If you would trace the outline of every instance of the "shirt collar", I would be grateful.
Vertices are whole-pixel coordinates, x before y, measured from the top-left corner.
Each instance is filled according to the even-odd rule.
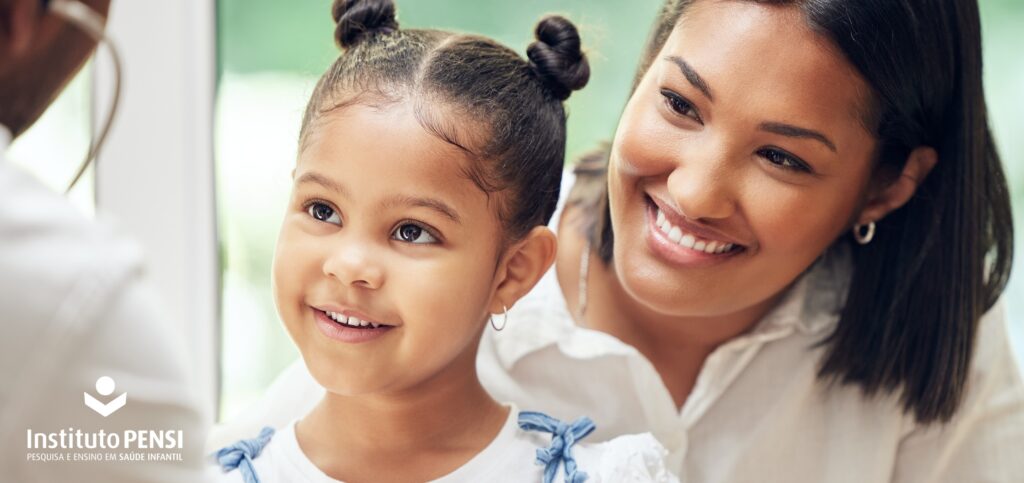
[[[605,356],[624,356],[638,353],[635,348],[606,333],[576,326],[573,322],[554,277],[553,268],[530,294],[508,313],[513,322],[506,332],[494,338],[495,349],[502,363],[509,368],[528,354],[553,346],[563,354],[573,359],[587,359]],[[735,348],[752,344],[761,344],[788,336],[796,332],[813,337],[835,326],[847,291],[851,266],[849,248],[841,245],[827,250],[810,268],[793,283],[777,305],[748,332],[729,341],[724,346]]]
[[[850,256],[848,247],[841,244],[827,250],[802,276],[797,279],[781,300],[747,335],[760,335],[782,331],[788,332],[790,327],[806,334],[816,334],[833,326],[838,319],[848,288],[850,272]]]

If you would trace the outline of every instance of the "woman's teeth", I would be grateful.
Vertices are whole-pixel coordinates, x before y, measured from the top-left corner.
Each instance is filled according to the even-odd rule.
[[[379,324],[367,321],[361,320],[355,317],[347,317],[342,314],[331,312],[324,312],[330,318],[338,323],[352,327],[368,327],[377,328],[383,324]]]
[[[656,207],[656,224],[661,231],[666,234],[669,240],[686,248],[710,254],[720,254],[732,250],[735,244],[719,241],[715,241],[703,239],[684,231],[678,227],[671,224],[660,209]]]

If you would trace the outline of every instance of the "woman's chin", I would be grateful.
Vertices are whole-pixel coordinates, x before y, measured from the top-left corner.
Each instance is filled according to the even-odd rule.
[[[733,305],[732,298],[719,292],[722,284],[712,283],[696,279],[693,274],[682,273],[678,271],[668,271],[649,261],[631,259],[635,257],[616,258],[616,268],[622,288],[636,303],[656,313],[675,316],[712,316],[730,312],[729,308],[722,305]]]

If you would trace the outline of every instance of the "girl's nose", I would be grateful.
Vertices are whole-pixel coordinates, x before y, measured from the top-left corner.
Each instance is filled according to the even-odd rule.
[[[332,254],[324,261],[323,268],[324,274],[341,282],[342,284],[370,289],[379,289],[384,282],[385,272],[382,266],[374,257],[372,247],[360,246],[353,244],[342,244],[335,248]]]

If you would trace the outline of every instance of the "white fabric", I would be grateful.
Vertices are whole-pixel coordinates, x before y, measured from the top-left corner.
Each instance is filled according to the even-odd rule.
[[[0,367],[0,463],[4,481],[33,482],[165,482],[202,481],[202,419],[188,385],[184,342],[161,312],[154,293],[142,281],[140,249],[104,225],[87,220],[64,199],[3,158],[11,138],[9,132],[0,125]],[[125,429],[182,430],[184,439],[183,462],[26,462],[26,453],[51,451],[27,449],[26,431],[50,433],[71,427],[87,432],[120,432]],[[127,392],[127,405],[105,419],[84,405],[83,392],[99,396],[94,385],[100,376],[112,377],[116,384],[114,396]]]
[[[634,348],[607,334],[574,326],[552,269],[531,293],[510,310],[508,326],[501,332],[485,331],[478,358],[479,378],[494,397],[565,419],[585,414],[596,422],[595,440],[650,431],[669,450],[668,467],[685,482],[894,483],[1024,482],[1024,384],[1008,344],[1002,301],[981,319],[965,400],[950,424],[919,427],[894,397],[864,398],[856,387],[823,385],[816,376],[823,349],[816,344],[833,328],[849,274],[849,261],[844,253],[831,253],[797,281],[776,308],[751,331],[719,347],[708,357],[684,406],[678,409],[651,363]],[[213,435],[212,441],[240,432],[258,430],[253,420],[276,425],[305,413],[323,394],[299,361],[284,371],[257,406]]]
[[[493,441],[463,466],[432,482],[437,483],[494,482],[542,482],[543,467],[535,464],[536,450],[550,445],[551,434],[523,430],[518,427],[518,410],[512,405],[508,418]],[[623,436],[598,444],[586,444],[589,436],[572,448],[579,469],[587,473],[587,483],[674,482],[679,481],[667,472],[664,466],[665,449],[649,434]],[[255,470],[262,483],[288,482],[293,483],[335,483],[339,481],[328,476],[315,466],[301,450],[296,437],[294,420],[276,434],[253,461]],[[215,471],[222,483],[243,483],[242,472],[238,469],[225,473]],[[559,466],[555,482],[564,482],[564,467]]]

